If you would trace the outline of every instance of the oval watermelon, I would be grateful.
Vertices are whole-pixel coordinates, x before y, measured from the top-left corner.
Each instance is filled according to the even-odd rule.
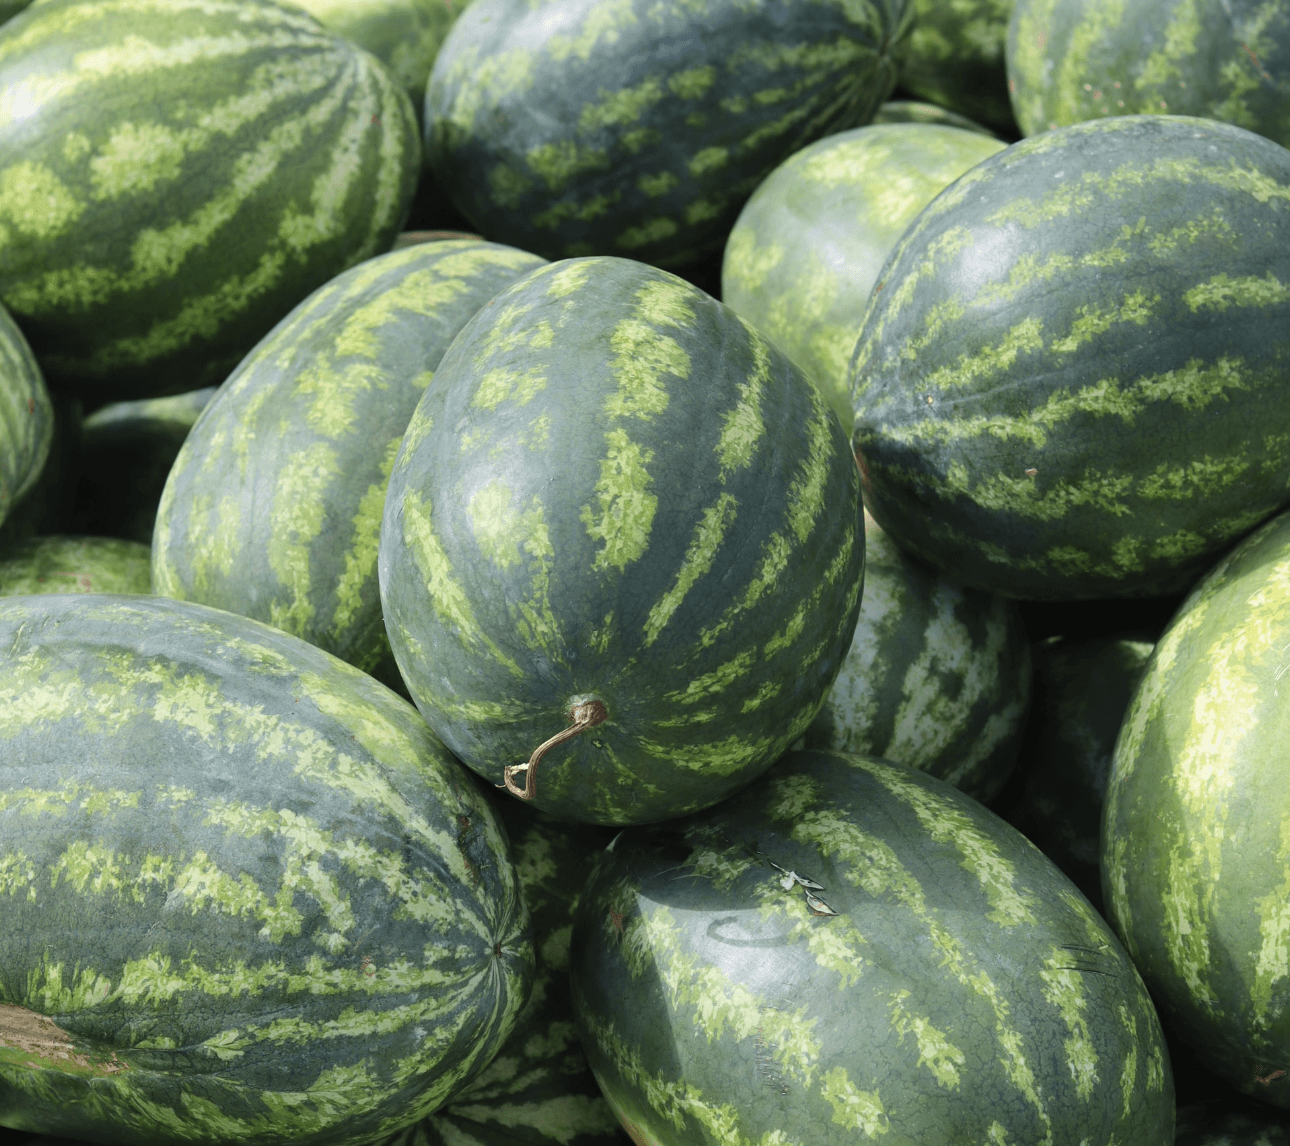
[[[1102,890],[1109,917],[1153,992],[1168,1028],[1211,1070],[1244,1093],[1290,1109],[1290,947],[1286,940],[1290,918],[1290,791],[1285,782],[1285,745],[1290,734],[1287,705],[1280,698],[1290,637],[1290,514],[1280,514],[1241,542],[1198,583],[1154,648],[1116,741],[1101,831]]]
[[[914,221],[884,269],[863,322],[849,374],[856,419],[854,437],[870,513],[898,542],[967,584],[1021,598],[1061,600],[1161,595],[1185,590],[1226,546],[1284,504],[1290,487],[1290,439],[1280,426],[1290,415],[1283,379],[1290,354],[1290,152],[1232,125],[1185,117],[1125,116],[1076,125],[1021,141],[982,162],[940,194]]]
[[[495,297],[457,336],[407,428],[386,496],[378,563],[382,605],[393,651],[410,693],[429,723],[465,763],[495,783],[514,776],[542,744],[599,707],[602,723],[549,750],[535,804],[560,817],[621,824],[678,815],[718,801],[765,769],[810,723],[834,678],[854,630],[861,588],[864,548],[858,476],[845,434],[819,391],[785,355],[723,305],[674,275],[627,259],[572,259],[534,270]]]
[[[895,83],[893,55],[909,26],[910,0],[767,0],[754,4],[717,0],[701,4],[661,4],[647,0],[476,0],[449,32],[431,73],[426,96],[426,155],[436,180],[465,216],[487,237],[555,258],[596,254],[627,256],[661,266],[690,264],[719,249],[744,200],[765,175],[796,149],[821,135],[867,121]]]
[[[382,621],[376,568],[378,535],[390,468],[410,418],[453,338],[470,317],[498,291],[543,260],[514,249],[467,238],[419,245],[367,260],[314,292],[247,356],[204,411],[179,452],[166,480],[152,540],[154,582],[158,593],[251,616],[293,633],[402,689]]]
[[[46,0],[0,28],[0,299],[24,330],[52,387],[81,393],[92,403],[178,392],[219,383],[261,336],[311,291],[353,263],[390,248],[408,209],[421,161],[416,119],[405,95],[375,58],[321,27],[307,14],[264,0]]]
[[[1160,1027],[1143,983],[1109,929],[1065,877],[1018,834],[970,798],[926,775],[886,761],[851,755],[793,751],[757,786],[686,822],[624,830],[596,863],[575,919],[571,958],[577,1019],[592,1068],[633,1141],[659,1146],[848,1146],[873,1140],[906,1146],[942,1143],[1173,1146],[1174,1092]]]
[[[175,1141],[273,1146],[370,1142],[424,1116],[484,1067],[506,1037],[528,991],[534,962],[528,920],[500,827],[481,793],[407,703],[345,663],[269,626],[203,606],[151,596],[17,596],[0,602],[0,909],[0,1125],[95,1141],[173,1146]]]

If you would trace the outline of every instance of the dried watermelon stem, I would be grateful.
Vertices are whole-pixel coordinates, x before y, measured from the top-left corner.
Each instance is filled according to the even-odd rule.
[[[538,764],[547,751],[584,731],[605,721],[608,715],[605,705],[597,698],[572,705],[570,712],[571,725],[548,739],[536,748],[526,763],[506,766],[504,770],[504,783],[496,787],[504,787],[519,799],[532,800],[536,794],[536,773]],[[514,776],[521,772],[526,772],[525,786],[521,789],[514,781]]]

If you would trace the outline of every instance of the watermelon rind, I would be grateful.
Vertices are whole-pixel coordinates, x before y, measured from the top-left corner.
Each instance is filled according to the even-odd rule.
[[[55,593],[126,593],[147,594],[151,592],[151,553],[148,546],[136,541],[111,537],[74,535],[50,535],[25,539],[0,547],[0,597]]]

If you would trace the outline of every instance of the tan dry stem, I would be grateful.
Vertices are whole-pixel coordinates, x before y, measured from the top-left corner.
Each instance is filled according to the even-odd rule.
[[[0,1048],[16,1050],[33,1056],[32,1066],[60,1068],[105,1075],[114,1074],[129,1068],[113,1056],[100,1060],[92,1059],[76,1050],[70,1036],[45,1015],[13,1004],[0,1004]]]
[[[531,800],[536,796],[536,773],[538,764],[548,750],[572,738],[586,729],[604,722],[608,715],[606,707],[601,701],[593,699],[573,706],[570,711],[571,725],[539,745],[525,764],[506,766],[504,770],[504,783],[500,785],[520,799]],[[521,771],[526,772],[526,786],[521,790],[512,778]]]

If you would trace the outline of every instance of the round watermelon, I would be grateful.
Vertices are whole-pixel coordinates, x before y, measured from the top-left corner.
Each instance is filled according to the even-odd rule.
[[[530,272],[493,298],[458,334],[407,427],[386,495],[378,562],[381,602],[393,652],[412,697],[440,738],[469,766],[561,818],[623,824],[680,815],[720,800],[761,773],[807,728],[832,684],[856,626],[864,548],[858,474],[845,434],[820,392],[780,350],[721,303],[672,274],[630,260],[594,257],[562,261]]]
[[[981,805],[941,782],[904,766],[856,755],[793,751],[757,785],[687,822],[625,829],[597,861],[576,913],[571,957],[576,1015],[588,1057],[607,1099],[635,1142],[657,1146],[847,1146],[870,1141],[912,1146],[936,1143],[1173,1146],[1174,1092],[1160,1027],[1147,990],[1109,928],[1063,875],[1030,844]]]

